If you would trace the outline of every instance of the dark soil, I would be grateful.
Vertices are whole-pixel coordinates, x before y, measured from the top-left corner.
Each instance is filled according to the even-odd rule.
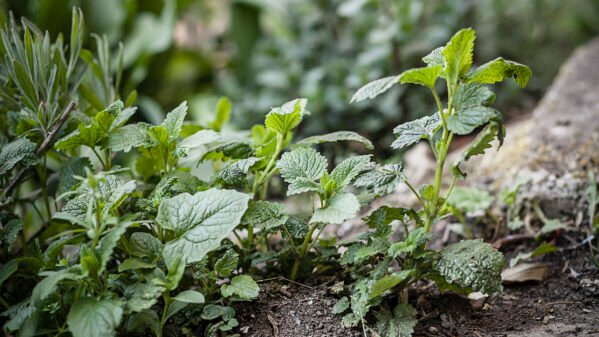
[[[467,298],[451,293],[440,293],[429,290],[424,292],[414,289],[411,293],[413,303],[419,312],[419,320],[414,337],[437,336],[475,337],[488,336],[524,337],[567,336],[599,336],[599,270],[590,262],[588,251],[584,247],[577,250],[571,250],[546,256],[541,260],[551,265],[552,275],[543,282],[532,282],[515,285],[506,285],[503,293],[474,308]],[[341,324],[341,317],[331,313],[337,298],[330,293],[330,286],[324,285],[312,287],[298,285],[281,280],[262,283],[260,298],[255,302],[245,304],[237,310],[240,322],[240,335],[251,337],[343,337],[363,336],[361,329],[346,329]]]

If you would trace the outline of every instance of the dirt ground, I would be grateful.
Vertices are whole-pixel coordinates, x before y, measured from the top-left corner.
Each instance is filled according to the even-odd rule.
[[[541,261],[551,266],[551,276],[544,281],[510,285],[506,285],[503,293],[487,301],[478,308],[474,308],[467,298],[451,293],[421,292],[416,289],[411,290],[411,297],[419,313],[419,321],[414,336],[421,337],[437,336],[454,337],[482,336],[531,337],[560,336],[599,336],[599,272],[589,259],[588,251],[585,246],[578,249],[566,250],[545,256]],[[330,294],[328,285],[313,286],[298,285],[282,280],[263,283],[259,300],[238,310],[241,336],[254,337],[346,337],[363,336],[361,329],[346,329],[341,324],[341,317],[331,313],[337,298]]]

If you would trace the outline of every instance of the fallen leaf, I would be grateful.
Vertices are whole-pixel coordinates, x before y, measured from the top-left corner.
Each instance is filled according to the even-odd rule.
[[[501,275],[502,276],[502,280],[505,284],[514,283],[524,282],[529,281],[541,281],[546,279],[550,275],[549,265],[541,263],[523,263],[514,267],[508,268],[503,271]]]

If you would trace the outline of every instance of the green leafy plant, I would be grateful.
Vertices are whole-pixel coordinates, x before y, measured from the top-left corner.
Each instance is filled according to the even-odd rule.
[[[483,154],[495,139],[502,143],[505,131],[502,122],[501,114],[490,106],[496,95],[485,86],[511,77],[523,88],[533,74],[527,66],[498,58],[472,70],[475,33],[473,29],[462,29],[444,46],[436,49],[423,58],[425,67],[408,70],[399,75],[387,77],[367,84],[358,90],[352,98],[353,102],[374,98],[393,87],[396,83],[421,85],[429,89],[437,105],[437,111],[432,115],[399,125],[394,131],[397,137],[391,146],[395,149],[402,149],[423,139],[428,140],[437,162],[433,183],[416,189],[399,170],[400,181],[406,183],[419,202],[421,210],[384,207],[378,209],[364,219],[374,231],[366,233],[356,242],[350,243],[340,262],[349,266],[354,282],[350,287],[351,296],[341,303],[348,303],[341,312],[351,311],[342,318],[345,324],[351,326],[362,324],[366,335],[365,318],[370,308],[379,307],[376,313],[377,323],[373,329],[378,335],[393,336],[410,336],[416,323],[414,310],[409,307],[406,287],[424,278],[434,281],[440,288],[461,292],[481,292],[492,295],[502,291],[500,274],[504,263],[502,254],[480,240],[465,240],[438,251],[426,249],[434,224],[449,212],[452,206],[480,209],[482,206],[460,197],[449,198],[457,180],[467,177],[462,165],[472,157]],[[451,167],[452,178],[446,192],[442,193],[445,164],[449,147],[454,136],[471,134],[480,128],[479,133]],[[437,92],[437,79],[446,81],[447,103],[443,104]],[[399,221],[402,239],[394,242],[391,238],[394,230],[392,224]],[[401,300],[393,309],[389,309],[389,296],[398,293]],[[480,202],[484,199],[486,209],[492,200],[488,197],[476,199]]]

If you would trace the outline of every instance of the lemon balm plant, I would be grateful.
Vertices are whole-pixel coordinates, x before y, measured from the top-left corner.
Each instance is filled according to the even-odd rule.
[[[458,31],[445,46],[437,48],[423,58],[425,67],[408,70],[399,75],[379,79],[360,88],[352,98],[353,102],[374,98],[398,84],[415,84],[429,88],[438,110],[431,115],[398,126],[393,130],[397,138],[390,147],[401,150],[424,139],[428,141],[436,159],[436,169],[433,182],[416,189],[402,173],[401,178],[418,200],[421,209],[381,207],[364,219],[374,231],[366,233],[356,242],[350,244],[340,262],[348,266],[354,282],[350,287],[352,296],[342,298],[335,308],[338,313],[344,313],[351,309],[344,317],[344,322],[350,326],[361,324],[366,329],[364,320],[370,308],[374,308],[377,322],[373,329],[379,336],[410,336],[416,322],[415,311],[408,303],[407,287],[423,278],[435,281],[440,288],[461,292],[481,292],[492,295],[502,290],[500,272],[504,263],[501,253],[479,240],[465,240],[438,251],[426,249],[434,224],[449,211],[446,202],[457,180],[467,177],[461,166],[472,157],[484,153],[495,139],[502,145],[505,132],[501,113],[491,107],[496,95],[485,86],[511,78],[521,87],[525,87],[532,73],[526,65],[498,58],[472,70],[475,31],[469,28]],[[457,135],[468,135],[481,129],[471,143],[451,166],[451,182],[445,192],[443,186],[447,156],[452,139]],[[393,220],[401,223],[402,240],[395,242],[391,241]],[[444,103],[436,90],[440,82],[445,82],[447,98]],[[393,305],[393,295],[399,293],[399,304]]]

